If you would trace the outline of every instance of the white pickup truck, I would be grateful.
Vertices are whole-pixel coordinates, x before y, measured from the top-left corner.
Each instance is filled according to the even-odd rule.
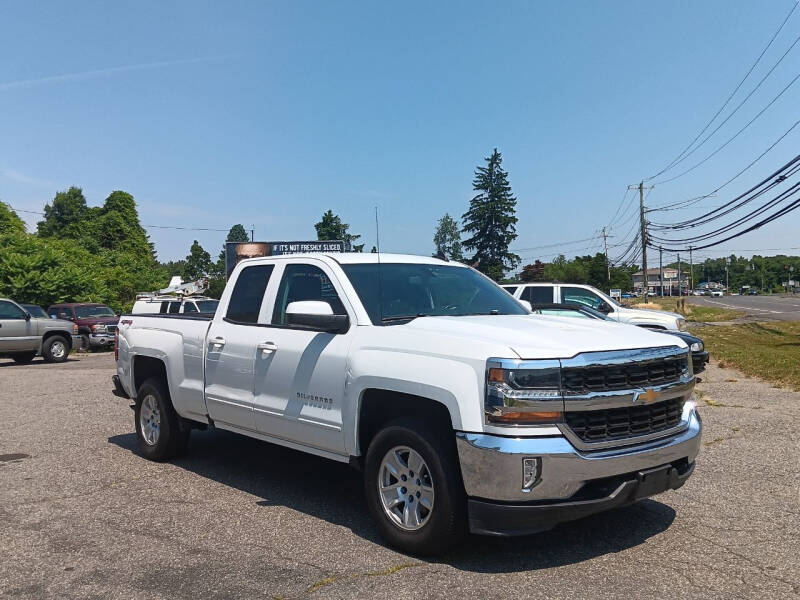
[[[686,321],[684,317],[678,314],[664,311],[623,306],[614,299],[592,286],[581,284],[543,283],[531,283],[527,284],[508,284],[501,286],[516,298],[533,306],[557,303],[571,303],[586,306],[604,313],[612,320],[653,329],[680,331],[685,330]]]
[[[135,425],[140,453],[152,460],[164,460],[184,452],[192,428],[218,427],[362,468],[367,504],[382,535],[393,545],[411,553],[437,553],[449,547],[466,532],[494,535],[526,534],[679,487],[691,476],[699,448],[701,426],[693,398],[694,377],[688,349],[680,339],[617,323],[532,315],[490,279],[466,266],[418,256],[375,254],[312,254],[248,259],[236,265],[215,315],[123,315],[119,321],[116,393],[135,399]]]

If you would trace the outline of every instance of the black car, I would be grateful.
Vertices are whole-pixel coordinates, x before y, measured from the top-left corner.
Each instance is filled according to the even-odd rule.
[[[537,314],[595,319],[616,322],[603,313],[581,304],[569,303],[552,303],[548,304],[537,304],[532,306],[532,313]],[[690,349],[692,358],[694,374],[704,371],[709,360],[709,353],[705,350],[703,340],[687,332],[651,329],[656,332],[681,338]]]

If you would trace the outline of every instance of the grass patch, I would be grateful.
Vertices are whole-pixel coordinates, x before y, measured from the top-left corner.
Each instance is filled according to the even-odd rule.
[[[703,328],[701,334],[707,350],[720,364],[735,368],[749,376],[753,376],[800,391],[800,322],[776,322],[774,323],[750,323],[738,325],[725,325]]]
[[[685,297],[685,309],[681,310],[678,309],[678,297],[667,297],[663,298],[655,297],[650,297],[649,302],[645,304],[639,299],[633,299],[632,306],[662,310],[682,314],[690,322],[712,322],[731,321],[746,316],[744,312],[718,307],[701,306],[693,303],[690,297]]]

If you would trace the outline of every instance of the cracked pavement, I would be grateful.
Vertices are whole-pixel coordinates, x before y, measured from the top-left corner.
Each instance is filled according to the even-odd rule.
[[[193,432],[188,456],[170,463],[151,464],[134,453],[133,415],[128,402],[111,394],[112,357],[108,354],[81,356],[61,365],[33,364],[21,367],[0,359],[0,598],[355,598],[439,597],[636,598],[800,598],[800,395],[713,365],[702,375],[700,409],[706,429],[694,477],[680,490],[530,537],[506,540],[471,537],[454,552],[434,560],[406,556],[383,546],[367,514],[358,473],[344,465],[220,431]]]

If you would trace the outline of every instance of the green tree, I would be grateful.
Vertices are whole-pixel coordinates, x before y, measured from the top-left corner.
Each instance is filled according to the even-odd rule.
[[[436,254],[440,256],[444,256],[450,260],[463,261],[461,245],[461,238],[458,224],[447,212],[437,223],[437,225],[433,240],[436,250]]]
[[[228,242],[246,242],[251,240],[244,226],[240,224],[235,224],[229,231],[226,238],[226,242],[223,246],[219,254],[217,261],[212,266],[209,279],[208,295],[215,298],[220,298],[226,282],[226,248]]]
[[[24,233],[26,229],[24,222],[19,217],[8,205],[0,201],[0,234],[9,233]]]
[[[52,203],[44,206],[44,219],[37,224],[37,230],[40,236],[47,237],[69,237],[73,239],[80,236],[80,228],[84,219],[89,211],[81,188],[71,186],[68,190],[56,193]]]
[[[207,276],[212,267],[212,261],[209,253],[203,249],[196,239],[194,240],[189,253],[186,258],[186,264],[184,269],[183,278],[188,281],[192,281]]]
[[[502,169],[502,156],[495,147],[492,156],[485,158],[486,166],[476,168],[472,188],[478,192],[472,199],[469,210],[462,216],[464,223],[463,231],[472,235],[462,243],[464,247],[475,252],[471,262],[477,264],[477,268],[495,280],[500,281],[506,272],[517,266],[520,261],[519,256],[509,251],[509,246],[517,236],[516,231],[516,199],[512,193],[507,172]]]
[[[321,220],[314,225],[317,233],[317,239],[321,241],[330,240],[342,240],[347,251],[351,250],[362,253],[364,244],[356,245],[351,244],[362,236],[348,233],[349,224],[343,223],[340,217],[332,212],[332,210],[328,210],[322,216]]]

